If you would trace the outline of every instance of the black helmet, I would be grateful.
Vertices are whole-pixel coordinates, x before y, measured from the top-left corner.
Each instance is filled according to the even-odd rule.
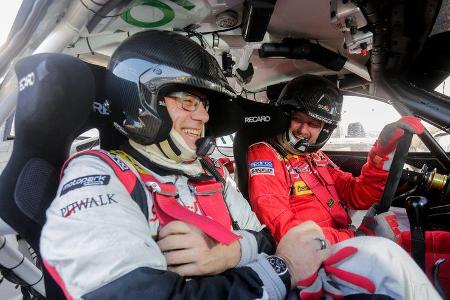
[[[279,139],[283,146],[295,153],[313,152],[319,150],[328,140],[341,118],[341,114],[343,97],[338,88],[328,80],[316,75],[303,75],[294,79],[287,84],[282,91],[276,103],[277,105],[282,107],[287,112],[292,113],[292,111],[301,111],[314,118],[323,121],[325,124],[315,144],[311,144],[305,139],[293,141],[289,134],[289,130],[283,134],[282,140]]]
[[[137,33],[122,42],[111,57],[105,82],[105,87],[111,110],[111,114],[116,128],[132,140],[143,145],[153,144],[168,140],[168,144],[173,148],[173,144],[170,140],[169,133],[172,127],[172,121],[163,102],[163,97],[169,93],[183,89],[197,89],[206,94],[212,107],[217,100],[224,99],[227,103],[235,96],[215,58],[199,45],[188,38],[174,32],[150,30]],[[177,149],[173,149],[176,154]]]

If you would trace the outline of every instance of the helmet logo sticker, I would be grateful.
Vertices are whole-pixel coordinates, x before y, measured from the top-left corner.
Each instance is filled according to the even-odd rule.
[[[330,114],[335,114],[336,112],[336,108],[334,107],[332,107],[330,99],[324,94],[322,94],[317,103],[317,107],[322,110],[323,110]]]

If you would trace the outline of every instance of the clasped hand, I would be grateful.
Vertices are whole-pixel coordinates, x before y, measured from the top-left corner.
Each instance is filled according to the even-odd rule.
[[[181,221],[173,221],[164,226],[159,233],[159,239],[157,243],[162,252],[165,257],[169,271],[175,272],[182,276],[196,276],[220,274],[226,270],[235,267],[238,263],[240,259],[240,243],[236,241],[229,245],[224,245],[219,243],[212,239],[195,226]]]
[[[318,271],[323,261],[331,255],[331,251],[329,245],[325,249],[321,250],[321,246],[320,239],[325,239],[322,229],[315,223],[310,220],[290,229],[279,243],[276,251],[276,255],[280,256],[287,262],[291,277],[291,283],[294,284],[309,277],[313,274]]]

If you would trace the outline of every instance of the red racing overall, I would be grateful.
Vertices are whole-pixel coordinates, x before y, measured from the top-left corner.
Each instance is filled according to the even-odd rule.
[[[350,227],[351,221],[346,210],[347,207],[353,209],[367,209],[381,197],[388,174],[388,172],[378,169],[369,162],[364,165],[360,176],[355,178],[351,173],[343,172],[321,151],[306,155],[290,155],[284,159],[267,143],[258,143],[251,146],[248,153],[249,171],[249,195],[252,207],[260,220],[267,225],[278,242],[290,228],[307,220],[313,220],[321,226],[327,239],[333,244],[355,236],[354,230]]]

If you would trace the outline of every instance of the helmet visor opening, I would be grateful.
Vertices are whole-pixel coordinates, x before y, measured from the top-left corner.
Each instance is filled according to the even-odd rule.
[[[214,101],[221,99],[235,98],[234,90],[233,92],[230,87],[225,87],[209,80],[196,77],[193,75],[168,66],[160,65],[155,65],[142,74],[139,79],[141,88],[145,88],[149,93],[146,93],[145,101],[141,104],[148,109],[156,109],[158,102],[163,100],[163,97],[172,93],[181,91],[195,93],[196,92],[203,94],[207,98],[211,106]]]

